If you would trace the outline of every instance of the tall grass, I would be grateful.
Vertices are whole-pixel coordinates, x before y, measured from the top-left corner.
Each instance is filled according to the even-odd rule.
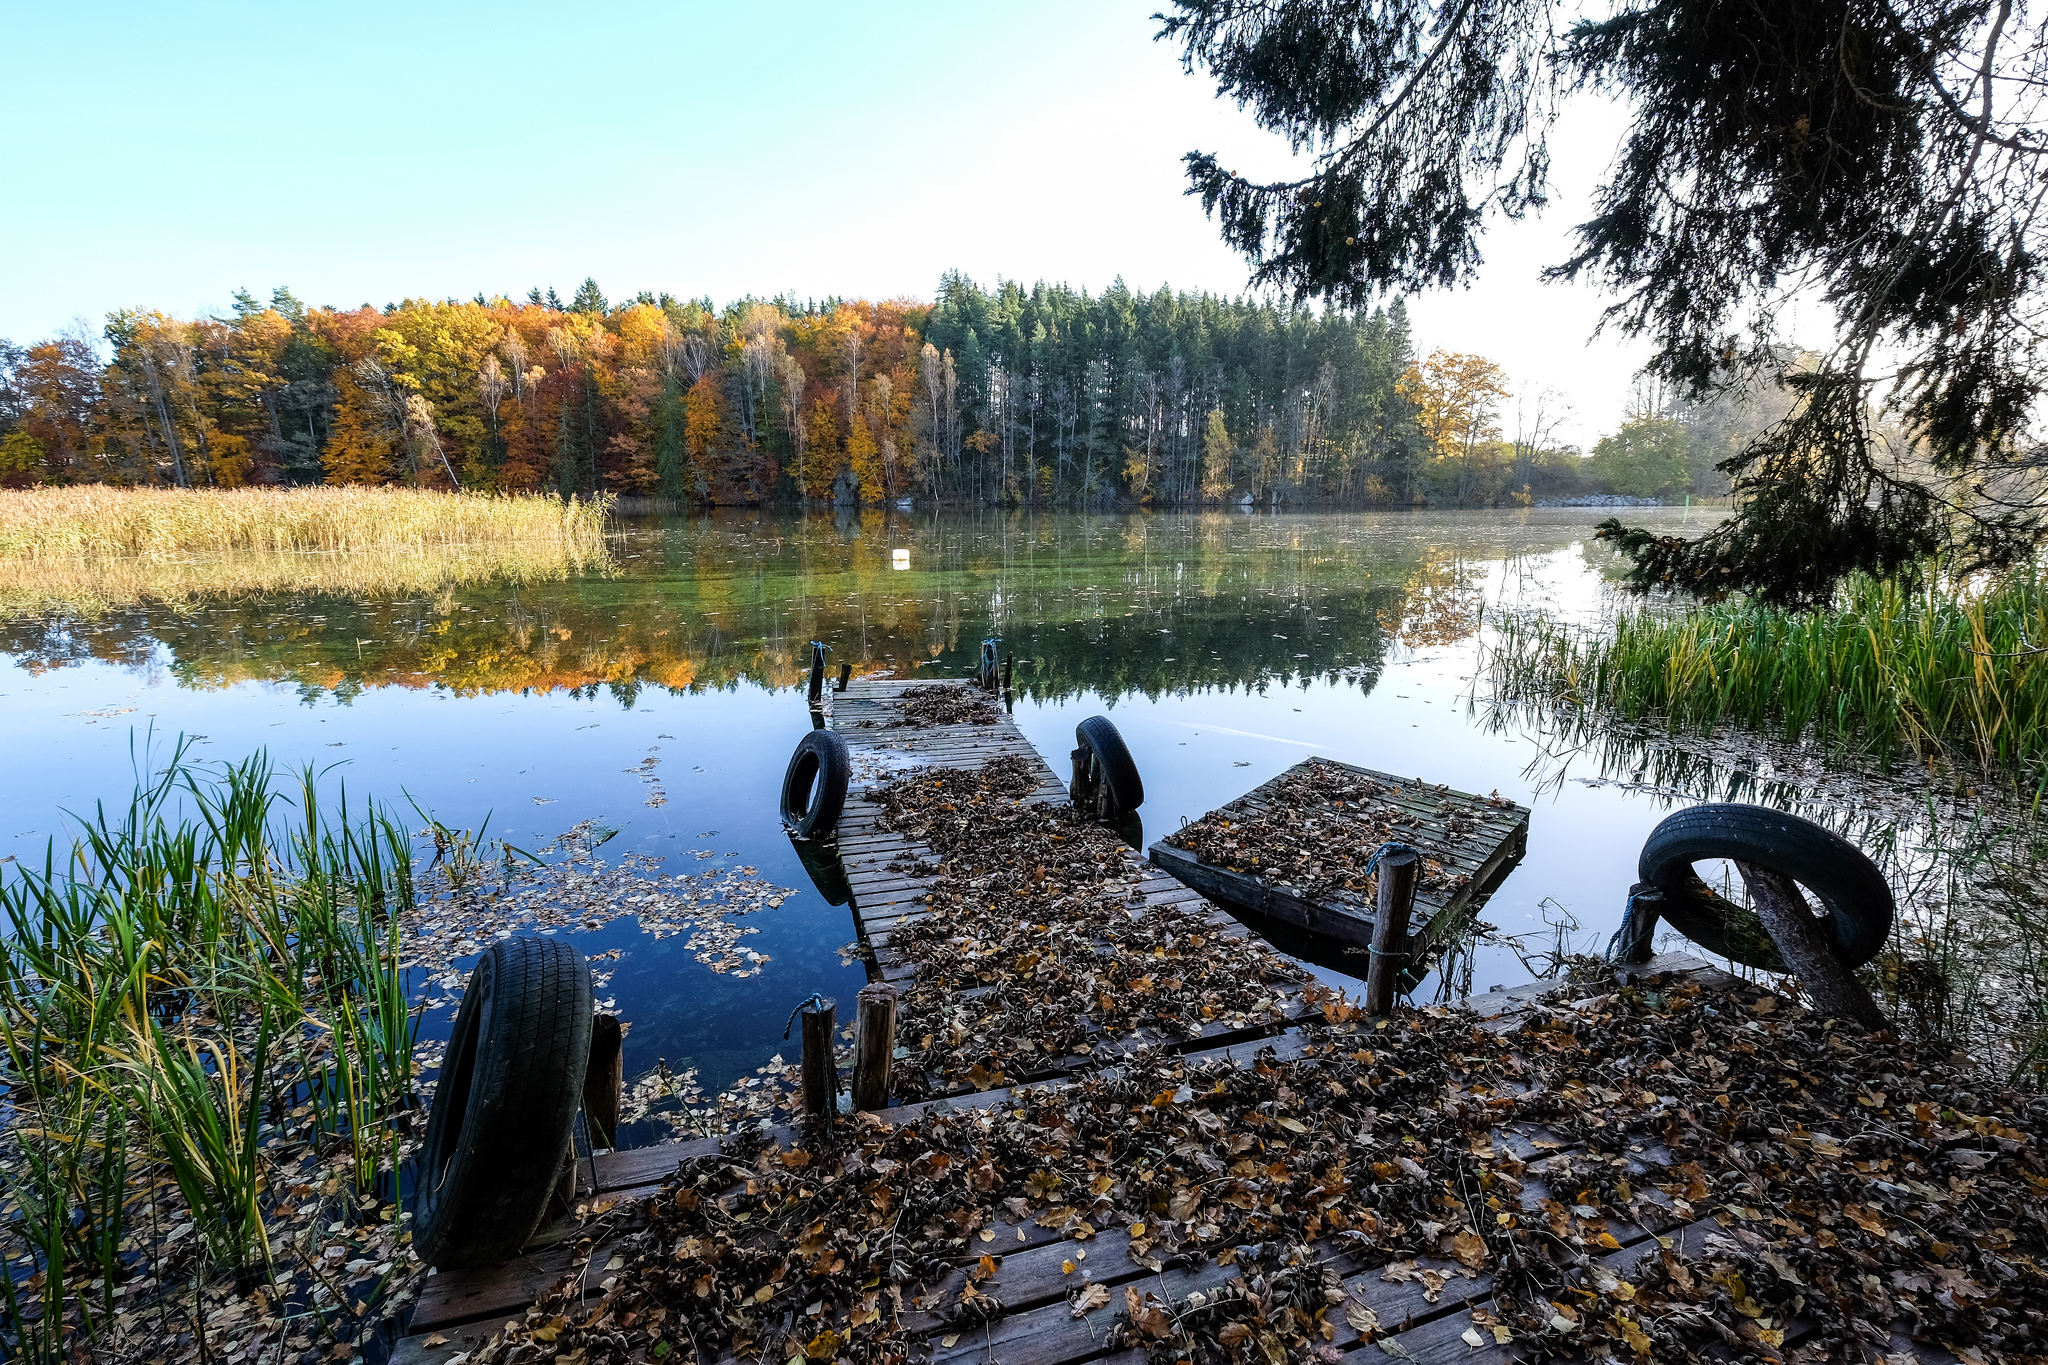
[[[552,544],[594,555],[599,550],[610,498],[567,503],[546,495],[454,494],[415,489],[356,486],[277,489],[183,490],[82,486],[0,492],[0,558],[159,557],[243,552],[300,553],[410,552],[432,547],[502,543]]]
[[[2027,571],[1983,584],[1956,584],[1931,576],[1917,585],[1861,578],[1847,584],[1829,609],[1798,613],[1751,603],[1722,603],[1678,613],[1642,608],[1618,614],[1601,628],[1581,630],[1539,616],[1496,619],[1488,666],[1493,691],[1499,699],[1572,701],[1632,720],[1659,719],[1675,726],[1705,729],[1731,722],[1795,741],[1811,740],[1888,759],[1904,753],[1974,762],[1987,771],[2010,771],[2048,759],[2048,583]]]
[[[91,617],[136,604],[197,602],[249,593],[289,592],[338,594],[363,598],[386,598],[473,584],[544,582],[612,564],[601,545],[594,549],[573,543],[520,541],[471,545],[429,545],[397,554],[371,552],[340,554],[258,552],[154,559],[85,556],[65,558],[0,557],[0,615],[14,617],[55,612]]]
[[[173,1184],[213,1263],[247,1273],[268,1272],[272,1253],[265,1225],[271,1119],[310,1104],[317,1137],[348,1148],[358,1190],[396,1166],[398,1137],[389,1119],[413,1097],[413,1019],[407,1010],[398,916],[413,903],[410,841],[403,827],[375,807],[350,815],[344,791],[331,818],[310,768],[285,785],[266,756],[208,769],[189,762],[182,742],[159,772],[144,745],[135,792],[124,808],[95,810],[72,848],[0,883],[0,1072],[12,1109],[0,1172],[13,1211],[0,1230],[0,1290],[9,1317],[0,1356],[51,1361],[91,1336],[112,1307],[122,1246],[159,1185]]]

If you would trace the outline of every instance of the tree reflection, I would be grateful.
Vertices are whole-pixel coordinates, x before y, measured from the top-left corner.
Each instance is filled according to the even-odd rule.
[[[0,621],[0,647],[31,670],[89,660],[165,671],[183,687],[206,690],[266,681],[345,701],[369,688],[443,688],[455,693],[608,691],[627,703],[646,686],[679,693],[748,683],[777,689],[801,684],[812,638],[856,668],[953,677],[971,672],[980,639],[994,634],[1017,660],[1018,691],[1034,697],[1181,693],[1204,688],[1259,688],[1317,677],[1374,685],[1390,645],[1433,646],[1465,639],[1475,630],[1485,579],[1503,560],[1569,545],[1584,529],[1572,521],[1384,516],[893,514],[874,510],[830,516],[721,515],[626,524],[604,569],[522,581],[449,581],[427,591],[267,592],[164,604],[79,602]],[[909,548],[911,570],[890,567],[894,548]]]

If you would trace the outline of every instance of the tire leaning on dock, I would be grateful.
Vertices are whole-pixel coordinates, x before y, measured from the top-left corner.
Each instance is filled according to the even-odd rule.
[[[1717,803],[1694,806],[1665,818],[1648,836],[1639,859],[1638,877],[1665,892],[1659,907],[1661,917],[1704,949],[1761,970],[1786,971],[1783,959],[1755,913],[1718,895],[1697,875],[1692,864],[1702,859],[1730,859],[1772,869],[1806,888],[1826,912],[1823,923],[1836,956],[1848,966],[1858,966],[1874,957],[1888,939],[1895,915],[1895,901],[1883,874],[1861,850],[1823,827],[1784,812],[1749,804]]]
[[[830,730],[807,731],[792,755],[783,780],[780,802],[781,817],[801,838],[816,840],[829,839],[834,833],[842,813],[851,771],[850,757],[844,740]]]
[[[485,952],[466,987],[441,1071],[419,1164],[414,1213],[414,1246],[423,1264],[449,1269],[496,1263],[516,1255],[540,1223],[567,1156],[588,1063],[594,1019],[589,968],[581,953],[565,940],[539,936],[517,936],[496,941]]]
[[[1106,716],[1092,716],[1077,724],[1076,744],[1091,751],[1099,779],[1106,783],[1117,808],[1126,812],[1137,810],[1143,804],[1144,790],[1137,767],[1114,724]]]

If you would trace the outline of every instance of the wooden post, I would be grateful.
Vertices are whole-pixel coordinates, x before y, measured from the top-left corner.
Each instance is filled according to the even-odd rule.
[[[804,1109],[807,1117],[818,1117],[828,1131],[837,1112],[838,1082],[834,1043],[836,1011],[834,999],[824,998],[804,1005],[799,1015],[802,1031],[801,1071]]]
[[[1420,855],[1412,850],[1398,849],[1384,853],[1377,864],[1378,898],[1366,984],[1365,1012],[1369,1017],[1389,1014],[1396,994],[1398,979],[1407,963],[1408,927],[1421,865]]]
[[[842,662],[836,689],[840,693],[846,692],[852,671],[851,662]]]
[[[1071,751],[1072,775],[1070,785],[1070,803],[1078,809],[1092,810],[1094,803],[1094,781],[1092,767],[1092,752],[1084,746]]]
[[[1014,660],[1014,655],[1006,655],[1004,660],[1002,680],[1002,687],[1005,692],[1009,692],[1012,687]]]
[[[1830,942],[1793,881],[1777,871],[1735,859],[1735,865],[1748,888],[1751,905],[1784,960],[1820,1012],[1848,1018],[1874,1031],[1891,1028],[1890,1022],[1852,970],[1836,956]]]
[[[583,1085],[583,1105],[594,1150],[615,1147],[620,1112],[623,1077],[622,1030],[618,1017],[606,1014],[594,1016],[590,1054]]]
[[[1653,938],[1660,916],[1665,893],[1646,883],[1637,883],[1631,889],[1630,897],[1631,907],[1625,914],[1625,923],[1621,932],[1625,935],[1615,945],[1611,961],[1621,965],[1636,965],[1649,962],[1653,955]]]
[[[825,670],[824,650],[821,642],[812,641],[813,655],[809,677],[807,693],[808,703],[815,707],[821,703]]]
[[[855,1110],[879,1110],[887,1107],[896,1031],[896,1021],[899,993],[896,987],[883,981],[866,985],[858,992],[856,1038],[852,1080],[852,1105]]]

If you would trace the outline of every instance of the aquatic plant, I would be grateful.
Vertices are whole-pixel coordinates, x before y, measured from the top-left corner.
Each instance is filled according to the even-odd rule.
[[[1538,699],[1582,705],[1628,721],[1656,718],[1675,728],[1708,729],[1727,722],[1886,760],[1908,752],[1924,759],[1965,760],[2008,775],[2048,756],[2048,583],[2029,570],[1985,582],[1957,582],[1930,574],[1916,583],[1858,577],[1847,584],[1827,610],[1791,611],[1748,601],[1722,603],[1676,613],[1650,606],[1619,612],[1597,627],[1579,628],[1539,615],[1505,616],[1492,620],[1487,674],[1495,697],[1509,701]]]
[[[398,1166],[398,1117],[414,1098],[413,1024],[398,919],[413,903],[410,836],[376,806],[351,817],[344,792],[330,820],[311,769],[298,773],[294,803],[266,755],[210,768],[189,761],[183,741],[159,769],[146,741],[137,755],[138,784],[125,808],[96,808],[71,849],[0,882],[0,1073],[14,1110],[0,1161],[11,1216],[0,1228],[0,1293],[7,1311],[0,1356],[55,1360],[104,1322],[128,1268],[123,1258],[144,1217],[156,1228],[161,1192],[172,1187],[205,1252],[198,1264],[273,1275],[274,1144],[288,1115],[302,1115],[315,1142],[346,1144],[359,1196]]]

